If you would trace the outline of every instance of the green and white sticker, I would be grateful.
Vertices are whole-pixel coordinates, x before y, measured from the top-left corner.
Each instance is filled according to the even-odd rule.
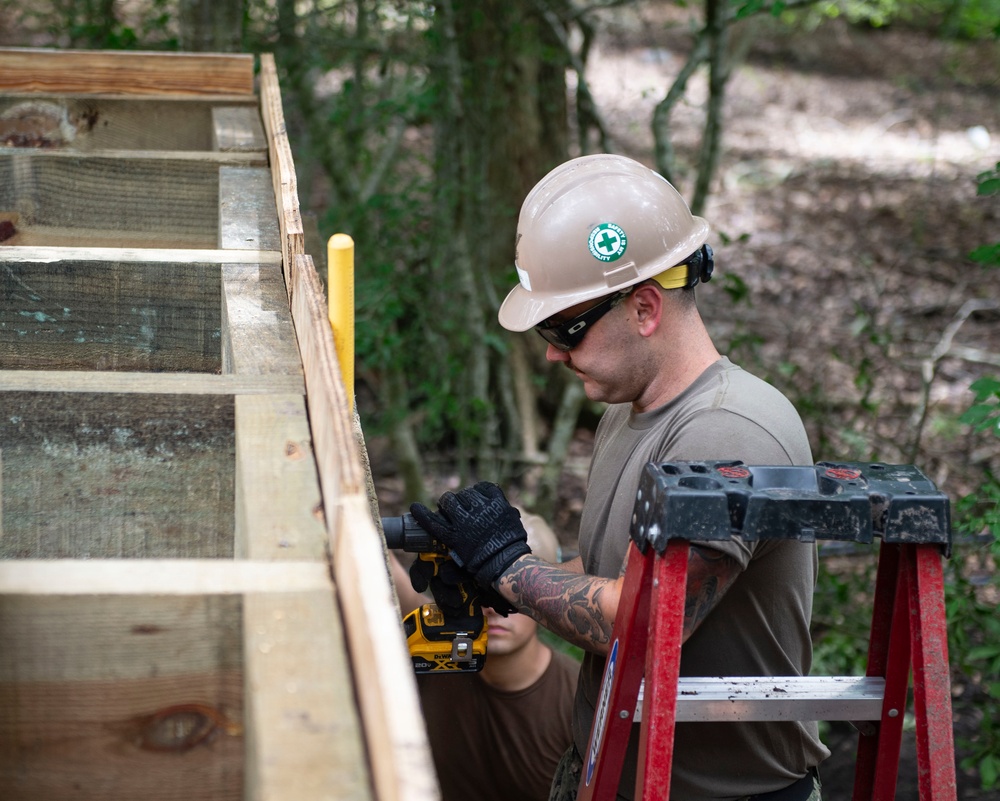
[[[621,227],[613,223],[602,223],[591,231],[588,242],[588,246],[591,253],[598,260],[604,262],[613,262],[623,255],[627,247],[627,236]]]

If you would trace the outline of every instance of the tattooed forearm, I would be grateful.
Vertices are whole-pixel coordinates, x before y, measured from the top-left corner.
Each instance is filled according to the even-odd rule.
[[[529,555],[518,560],[498,582],[498,589],[515,603],[522,612],[530,615],[544,626],[568,641],[587,650],[605,652],[611,636],[619,591],[618,582],[566,570],[533,556]]]
[[[688,562],[687,583],[683,636],[684,641],[693,633],[726,592],[740,572],[739,564],[731,557],[717,550],[691,545]]]

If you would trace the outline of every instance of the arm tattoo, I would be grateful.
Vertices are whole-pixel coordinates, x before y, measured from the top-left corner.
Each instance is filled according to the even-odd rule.
[[[519,560],[498,582],[499,589],[507,589],[514,595],[514,602],[522,613],[528,614],[547,628],[572,643],[587,650],[596,650],[609,643],[614,621],[606,618],[601,606],[602,594],[615,581],[566,570],[531,555]]]
[[[739,564],[731,557],[719,551],[692,544],[689,552],[683,635],[684,640],[691,636],[705,618],[721,599],[741,571]]]

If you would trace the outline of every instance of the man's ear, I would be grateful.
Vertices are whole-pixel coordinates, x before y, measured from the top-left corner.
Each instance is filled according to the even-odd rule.
[[[644,336],[651,336],[660,325],[664,309],[664,299],[660,287],[653,283],[644,283],[631,293],[630,297],[635,312],[640,334]]]

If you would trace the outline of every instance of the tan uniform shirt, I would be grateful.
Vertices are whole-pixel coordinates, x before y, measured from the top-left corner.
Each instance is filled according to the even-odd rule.
[[[778,390],[723,358],[707,369],[686,391],[665,406],[644,414],[633,414],[629,405],[610,406],[599,425],[581,524],[580,549],[586,573],[610,578],[618,576],[630,541],[629,526],[641,471],[649,461],[738,459],[750,465],[813,464],[808,439],[796,410]],[[751,544],[738,539],[702,544],[735,557],[744,571],[682,649],[681,676],[806,675],[811,665],[810,619],[817,566],[815,545],[778,539]],[[819,740],[816,723],[686,723],[677,725],[671,788],[672,801],[723,799],[770,791],[786,786],[830,754]],[[583,663],[574,712],[574,739],[586,763],[589,732],[603,673],[605,658],[587,653]],[[633,798],[638,729],[635,725],[619,794]]]

